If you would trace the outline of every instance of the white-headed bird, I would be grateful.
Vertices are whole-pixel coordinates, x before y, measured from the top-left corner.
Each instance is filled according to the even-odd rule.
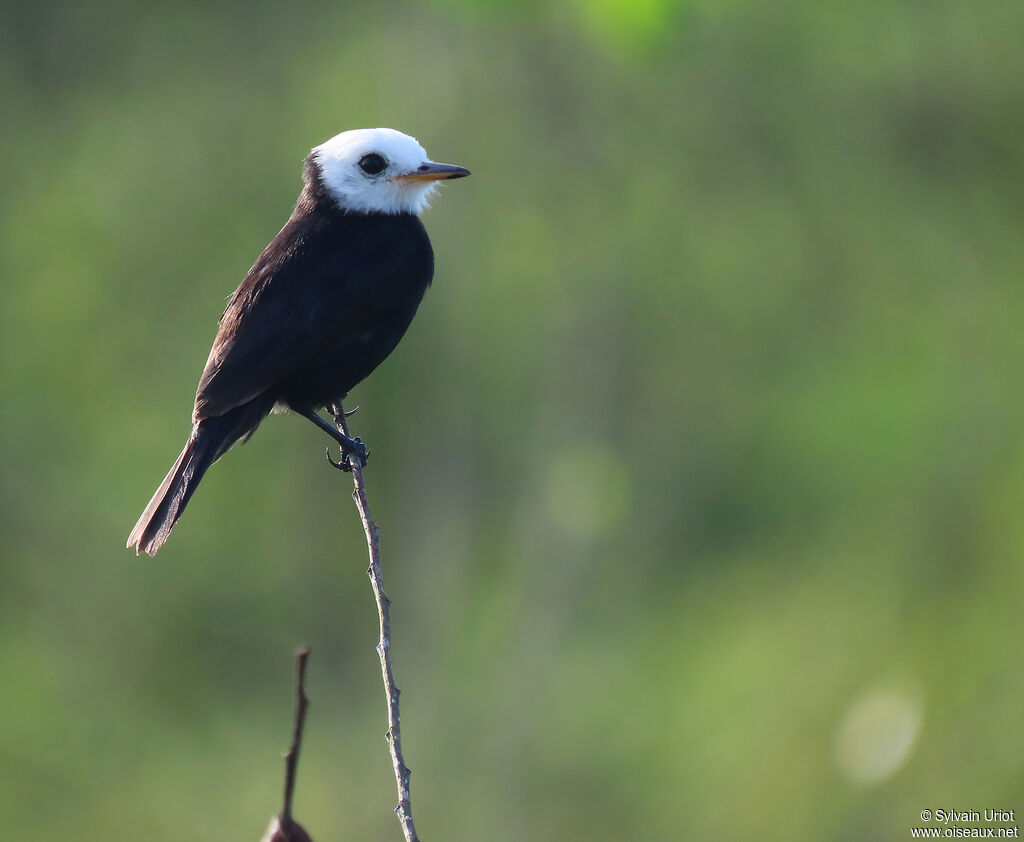
[[[389,128],[345,131],[313,149],[305,161],[304,186],[289,220],[257,260],[231,298],[225,310],[197,390],[190,438],[128,537],[127,546],[153,556],[164,543],[207,469],[240,438],[248,437],[275,407],[289,409],[310,419],[336,439],[346,454],[365,460],[366,449],[358,439],[349,439],[318,414],[321,408],[334,406],[392,352],[410,325],[433,274],[433,252],[420,216],[440,181],[470,175],[463,167],[432,162],[416,139]]]

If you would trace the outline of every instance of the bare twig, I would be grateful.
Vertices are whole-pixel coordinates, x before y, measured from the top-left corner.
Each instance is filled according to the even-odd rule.
[[[391,660],[390,600],[384,591],[379,548],[379,527],[373,522],[368,503],[361,460],[349,457],[348,464],[351,468],[354,486],[353,496],[365,531],[370,563],[367,570],[379,614],[379,640],[377,648],[386,696],[388,723],[387,737],[398,794],[398,802],[395,812],[401,825],[406,842],[419,842],[413,820],[410,790],[411,771],[405,765],[402,751],[399,706],[399,690],[395,682]],[[346,415],[339,401],[334,407],[336,427],[345,435],[349,435]]]
[[[296,652],[297,666],[297,703],[292,743],[285,757],[286,771],[283,810],[273,817],[263,837],[262,842],[311,842],[311,838],[302,826],[292,818],[292,806],[299,758],[307,709],[310,703],[305,693],[305,672],[310,651],[307,647],[303,647]]]
[[[286,828],[292,824],[292,807],[299,755],[302,741],[304,725],[309,702],[305,692],[305,677],[306,667],[310,651],[308,647],[302,647],[296,652],[297,666],[297,703],[292,744],[288,752],[285,756],[286,773],[283,808],[281,814],[281,823]]]

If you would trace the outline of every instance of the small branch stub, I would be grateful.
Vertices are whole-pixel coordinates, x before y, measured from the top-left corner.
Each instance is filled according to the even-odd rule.
[[[263,837],[261,842],[313,842],[311,838],[302,826],[298,823],[293,821],[289,829],[286,832],[281,823],[281,815],[274,816]]]
[[[386,733],[398,794],[398,802],[395,811],[401,826],[406,842],[419,842],[413,819],[410,791],[411,772],[405,764],[402,751],[399,706],[399,690],[395,682],[391,660],[390,600],[384,590],[379,547],[379,529],[372,518],[367,497],[361,459],[348,458],[354,485],[353,496],[364,528],[369,556],[368,574],[379,615],[379,641],[376,649],[380,662],[387,706],[388,728]],[[334,406],[335,424],[345,436],[349,436],[346,414],[340,402]]]

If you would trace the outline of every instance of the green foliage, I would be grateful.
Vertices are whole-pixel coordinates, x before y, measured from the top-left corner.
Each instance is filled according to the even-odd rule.
[[[186,437],[191,396],[225,298],[291,209],[307,148],[346,127],[389,125],[416,134],[433,156],[471,167],[474,177],[449,186],[426,218],[437,252],[437,278],[403,346],[355,395],[354,429],[374,448],[367,477],[394,607],[395,656],[418,826],[426,839],[900,839],[925,807],[1013,808],[1024,783],[1024,672],[1019,645],[1024,579],[1023,285],[1024,65],[1019,47],[1024,5],[1009,3],[756,4],[705,0],[606,0],[559,5],[443,0],[427,5],[109,3],[5,4],[0,43],[6,165],[0,169],[0,460],[0,661],[4,676],[0,809],[8,836],[38,840],[257,839],[277,806],[291,712],[291,648],[310,642],[312,703],[295,810],[316,839],[395,838],[372,604],[348,480],[325,467],[322,437],[306,422],[276,416],[213,469],[160,558],[136,560],[121,549],[129,528]]]

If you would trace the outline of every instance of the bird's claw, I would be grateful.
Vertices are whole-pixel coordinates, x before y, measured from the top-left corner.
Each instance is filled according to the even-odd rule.
[[[327,447],[325,451],[325,456],[328,462],[335,468],[342,471],[349,472],[353,469],[348,464],[344,454],[342,460],[336,462],[331,456],[330,447]]]
[[[341,445],[341,460],[335,461],[330,454],[330,448],[328,447],[325,454],[328,462],[337,469],[346,472],[351,472],[353,467],[353,458],[357,459],[360,468],[366,467],[370,451],[359,437],[351,438],[351,445]]]
[[[360,406],[358,405],[350,410],[344,410],[340,402],[336,402],[327,406],[326,409],[334,416],[336,423],[340,423],[341,420],[352,416],[359,410]]]

